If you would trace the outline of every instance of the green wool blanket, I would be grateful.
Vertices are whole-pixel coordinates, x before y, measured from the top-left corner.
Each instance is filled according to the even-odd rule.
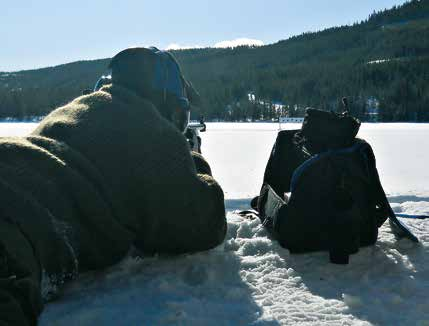
[[[152,104],[129,90],[116,85],[109,85],[94,93],[80,97],[49,114],[32,134],[24,138],[0,138],[0,194],[2,201],[0,212],[0,243],[11,256],[28,271],[29,277],[46,292],[55,292],[56,288],[79,273],[109,266],[119,261],[133,245],[144,253],[180,254],[209,249],[221,243],[227,230],[222,189],[212,177],[209,166],[199,154],[190,153],[186,138],[161,116]]]

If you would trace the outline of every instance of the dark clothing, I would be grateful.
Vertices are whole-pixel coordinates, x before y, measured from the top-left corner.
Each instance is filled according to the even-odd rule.
[[[299,253],[329,249],[333,263],[347,263],[349,255],[356,252],[359,247],[371,245],[376,242],[379,228],[388,218],[388,203],[380,183],[373,152],[370,145],[361,139],[355,139],[352,146],[311,155],[300,138],[300,130],[286,130],[279,133],[266,167],[263,186],[259,197],[252,201],[254,208],[258,210],[262,222],[283,247],[287,248],[293,253]],[[286,198],[285,193],[290,194]]]
[[[20,273],[5,262],[0,262],[0,269],[6,270],[0,277],[0,325],[19,325],[24,323],[11,321],[21,308],[29,325],[40,312],[41,295],[45,300],[54,297],[63,283],[76,277],[78,273],[106,267],[118,262],[133,245],[145,253],[178,254],[210,249],[222,242],[226,231],[226,223],[222,189],[211,176],[209,165],[198,155],[195,164],[184,136],[169,122],[162,117],[151,103],[122,87],[110,85],[92,94],[80,97],[46,117],[32,134],[24,138],[0,138],[0,194],[3,200],[0,209],[0,242],[4,247],[5,255],[18,262],[26,273]],[[18,285],[4,285],[4,280],[14,275],[27,283],[25,290],[16,290]]]

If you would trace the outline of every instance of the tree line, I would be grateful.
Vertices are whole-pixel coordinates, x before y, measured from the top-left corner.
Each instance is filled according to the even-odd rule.
[[[195,119],[204,114],[207,120],[224,120],[235,121],[276,119],[279,115],[302,116],[306,107],[314,107],[326,110],[341,111],[341,97],[349,98],[351,113],[363,120],[368,119],[368,112],[376,106],[380,121],[429,121],[429,29],[429,0],[413,0],[403,5],[370,15],[366,20],[350,26],[341,26],[314,33],[307,33],[263,47],[240,47],[232,49],[193,49],[174,52],[186,76],[201,94],[203,105],[192,112]],[[5,74],[0,72],[0,117],[22,117],[42,115],[80,95],[82,90],[93,87],[94,83],[105,70],[109,59],[83,61],[49,68]]]

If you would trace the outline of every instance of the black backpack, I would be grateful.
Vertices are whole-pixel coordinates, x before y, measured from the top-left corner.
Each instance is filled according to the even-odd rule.
[[[341,115],[317,110],[308,110],[301,130],[290,130],[280,131],[268,162],[264,177],[264,182],[259,196],[253,199],[251,205],[257,211],[262,223],[280,243],[284,247],[295,253],[324,250],[329,250],[332,263],[348,263],[349,255],[358,251],[359,247],[373,245],[377,239],[379,227],[389,218],[398,235],[408,237],[414,241],[419,240],[397,219],[390,206],[380,182],[373,151],[370,145],[362,139],[355,138],[360,126],[359,121],[345,114]]]

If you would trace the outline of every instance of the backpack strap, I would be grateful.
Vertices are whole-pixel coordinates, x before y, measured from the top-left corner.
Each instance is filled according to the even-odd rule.
[[[403,222],[398,219],[390,204],[378,178],[378,185],[376,186],[380,195],[382,196],[383,204],[387,207],[389,223],[395,235],[400,238],[407,238],[414,242],[418,243],[420,241]]]
[[[429,217],[428,215],[416,215],[404,214],[400,213],[402,214],[395,213],[396,216],[398,217],[410,219],[428,219]]]
[[[376,202],[378,214],[377,215],[377,226],[381,227],[388,218],[390,223],[392,230],[398,238],[407,238],[414,242],[419,242],[419,240],[410,230],[403,222],[398,219],[389,202],[380,181],[380,178],[376,166],[375,161],[375,157],[372,150],[369,145],[361,148],[361,153],[365,159],[367,164],[368,173],[372,182],[371,189],[372,194]]]

